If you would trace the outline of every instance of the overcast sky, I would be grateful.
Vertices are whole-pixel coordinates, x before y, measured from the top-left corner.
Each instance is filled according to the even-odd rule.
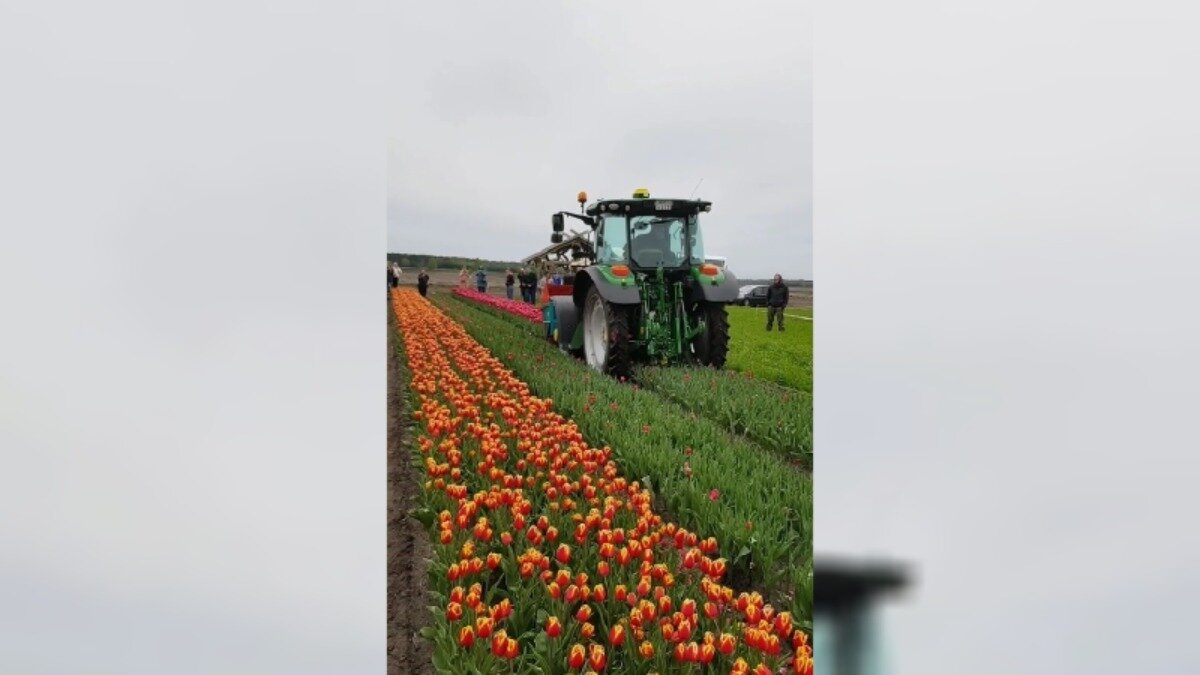
[[[388,150],[388,251],[517,260],[549,244],[551,212],[576,208],[575,193],[585,189],[591,198],[628,196],[635,187],[648,187],[655,196],[687,197],[702,179],[695,196],[715,202],[705,221],[706,253],[727,256],[731,270],[744,278],[783,274],[812,279],[811,154],[811,21],[808,3],[719,4],[609,2],[585,7],[552,3],[474,3],[470,9],[451,2],[423,5],[419,17],[399,27],[391,42],[391,117]]]

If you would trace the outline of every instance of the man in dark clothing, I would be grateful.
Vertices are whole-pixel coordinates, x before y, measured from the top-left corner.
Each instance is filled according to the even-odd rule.
[[[422,269],[417,278],[418,291],[423,298],[427,295],[429,279],[430,278],[425,269]]]
[[[768,286],[767,297],[768,320],[766,330],[771,331],[776,318],[778,319],[778,325],[780,332],[784,331],[784,310],[788,303],[788,288],[783,282],[781,275],[775,274],[772,284]]]
[[[387,268],[387,288],[390,289],[397,287],[397,279],[394,272],[393,268],[389,265]]]
[[[475,276],[477,291],[481,293],[486,293],[487,287],[487,278],[486,271],[481,267],[477,269]]]
[[[505,290],[507,299],[512,300],[513,298],[513,289],[515,281],[514,275],[511,269],[506,270],[505,283]]]
[[[520,285],[520,289],[522,300],[527,303],[533,304],[533,294],[531,289],[532,285],[531,273],[524,266],[520,271],[518,277]]]

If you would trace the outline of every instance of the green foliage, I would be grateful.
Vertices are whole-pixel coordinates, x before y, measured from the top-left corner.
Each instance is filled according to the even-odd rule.
[[[730,337],[730,350],[726,365],[729,369],[752,373],[755,378],[767,380],[810,394],[812,390],[813,339],[813,322],[792,317],[785,318],[786,332],[765,331],[767,317],[765,308],[729,307]],[[784,311],[793,315],[803,315],[800,310],[789,308]]]
[[[636,376],[639,383],[704,416],[732,433],[743,435],[763,446],[811,466],[812,452],[812,398],[810,394],[751,377],[747,374],[696,367],[679,367],[667,368],[650,366],[639,369]]]
[[[807,366],[799,369],[791,368],[786,352],[782,369],[767,363],[741,373],[731,369],[720,371],[704,368],[646,366],[638,369],[635,376],[640,384],[709,419],[730,433],[746,437],[764,448],[781,453],[811,469],[813,445],[811,383],[805,391],[798,388],[811,380],[811,355]],[[811,354],[811,323],[796,319],[785,333],[767,333],[757,324],[753,309],[729,307],[732,332],[734,320],[740,322],[741,346],[731,340],[730,360],[755,360],[754,349],[787,348],[795,322],[808,324],[795,331],[795,335],[807,335],[808,353]],[[533,339],[541,340],[543,327],[494,308],[472,304],[475,309],[504,320]]]

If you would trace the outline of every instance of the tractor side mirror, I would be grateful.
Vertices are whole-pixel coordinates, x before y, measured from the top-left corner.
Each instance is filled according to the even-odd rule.
[[[564,219],[562,213],[556,213],[552,215],[552,228],[555,233],[560,233],[564,231]]]
[[[555,244],[561,243],[563,240],[563,236],[561,232],[554,232],[551,236],[551,242]]]

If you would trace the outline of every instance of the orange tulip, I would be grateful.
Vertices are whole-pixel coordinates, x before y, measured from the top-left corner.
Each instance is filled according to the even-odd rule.
[[[610,629],[609,636],[609,643],[614,647],[619,647],[624,644],[626,637],[626,632],[624,626],[618,622]]]
[[[491,650],[493,654],[499,657],[503,657],[505,653],[505,648],[508,637],[504,629],[500,629],[495,632],[491,639]]]
[[[595,671],[602,671],[606,664],[606,655],[604,647],[599,644],[592,644],[588,659],[588,663]]]
[[[577,670],[583,667],[586,657],[584,645],[576,643],[570,649],[567,661],[568,667],[573,670]]]
[[[718,640],[719,650],[722,654],[727,655],[731,654],[736,647],[736,637],[728,633],[722,633]]]
[[[696,615],[696,604],[694,600],[690,598],[685,598],[680,605],[680,610],[683,614],[686,617],[690,620]]]

